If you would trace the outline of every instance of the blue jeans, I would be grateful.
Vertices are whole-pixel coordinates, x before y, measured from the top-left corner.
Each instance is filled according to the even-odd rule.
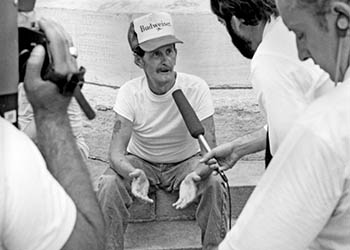
[[[108,172],[101,176],[99,182],[97,195],[106,223],[108,233],[107,238],[107,250],[124,249],[124,233],[126,229],[130,215],[128,209],[132,203],[131,192],[131,183],[126,182],[122,177],[112,171],[106,171]],[[203,249],[210,249],[216,246],[222,241],[226,234],[227,230],[227,204],[227,193],[224,185],[219,176],[210,175],[208,178],[204,179],[197,183],[197,190],[198,204],[195,217],[202,233],[201,237]],[[155,163],[151,163],[133,155],[127,155],[128,160],[136,168],[143,169],[149,180],[151,188],[159,188],[169,192],[178,191],[182,180],[199,165],[200,156],[196,155],[179,163],[163,164]]]

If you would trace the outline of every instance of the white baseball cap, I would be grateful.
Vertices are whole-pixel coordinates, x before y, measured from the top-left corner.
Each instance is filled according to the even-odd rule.
[[[175,43],[184,43],[175,37],[173,25],[171,16],[167,13],[163,12],[155,12],[157,13],[152,13],[136,18],[133,22],[133,30],[129,29],[129,33],[131,32],[135,32],[137,36],[137,44],[143,51],[149,52],[163,46]],[[136,43],[129,40],[130,45],[134,50]]]

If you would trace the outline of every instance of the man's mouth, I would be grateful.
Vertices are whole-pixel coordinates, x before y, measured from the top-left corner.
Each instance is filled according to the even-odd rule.
[[[168,73],[172,71],[168,68],[162,68],[157,71],[160,73]]]

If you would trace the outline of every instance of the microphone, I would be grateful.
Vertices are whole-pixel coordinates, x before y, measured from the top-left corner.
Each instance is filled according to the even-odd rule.
[[[177,106],[183,118],[187,128],[193,138],[198,139],[207,152],[211,152],[211,149],[204,136],[205,131],[204,128],[199,120],[199,119],[192,107],[184,95],[181,89],[176,89],[172,94],[172,95]],[[227,178],[223,172],[218,170],[217,171],[223,179],[226,182]]]

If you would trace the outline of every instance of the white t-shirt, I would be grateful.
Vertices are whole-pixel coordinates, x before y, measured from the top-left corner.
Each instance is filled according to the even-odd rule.
[[[76,218],[76,209],[74,203],[64,190],[48,171],[46,165],[42,156],[34,144],[26,135],[19,131],[9,123],[0,117],[0,225],[0,250],[57,250],[61,249],[71,234],[75,224]]]
[[[294,121],[313,100],[327,92],[334,87],[334,83],[330,80],[329,75],[318,66],[310,59],[304,62],[299,61],[294,32],[288,31],[280,16],[276,18],[272,18],[271,22],[267,23],[263,35],[263,39],[251,61],[251,70],[250,79],[254,89],[257,93],[258,101],[259,105],[266,117],[269,130],[269,137],[271,153],[274,155]]]
[[[125,83],[119,90],[114,109],[117,113],[133,123],[133,132],[127,150],[131,153],[151,162],[166,163],[174,163],[184,160],[200,151],[199,145],[197,140],[193,139],[188,131],[181,115],[172,96],[172,92],[177,89],[181,89],[196,113],[200,121],[214,115],[214,109],[209,88],[206,82],[200,78],[192,75],[181,73],[177,73],[175,85],[166,93],[162,95],[157,95],[152,92],[149,87],[145,76],[140,77]]]
[[[350,245],[350,79],[311,104],[293,126],[280,147],[247,203],[236,223],[219,247],[220,250],[302,250],[306,249],[319,250],[350,250]]]

